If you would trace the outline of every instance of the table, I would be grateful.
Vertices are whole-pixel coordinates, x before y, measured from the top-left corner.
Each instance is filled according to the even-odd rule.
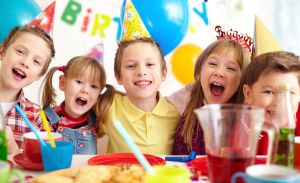
[[[87,160],[96,155],[73,155],[71,166],[72,167],[77,167],[86,166],[88,165]],[[45,173],[44,171],[34,171],[23,169],[18,165],[15,163],[14,162],[14,167],[20,169],[24,174],[26,176],[30,175],[31,176],[36,177]],[[169,166],[177,166],[186,167],[185,163],[177,162],[166,161],[166,165]],[[193,183],[208,183],[208,181],[203,180],[200,180],[196,181],[190,181]],[[13,155],[9,155],[8,158],[8,159],[13,161],[12,159]],[[164,158],[164,156],[159,156],[162,158]]]

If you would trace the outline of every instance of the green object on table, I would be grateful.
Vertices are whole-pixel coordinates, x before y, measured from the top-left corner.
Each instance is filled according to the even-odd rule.
[[[158,167],[154,167],[154,174],[151,174],[147,173],[147,183],[186,183],[190,183],[190,174],[189,170],[183,167],[167,166],[156,166]]]
[[[21,173],[22,172],[16,169],[10,169],[10,167],[8,163],[9,162],[4,161],[0,161],[0,182],[3,183],[9,183],[14,182],[14,178],[17,177],[19,182],[20,183],[24,183],[24,175]]]
[[[7,141],[6,137],[5,133],[6,134],[4,129],[2,130],[0,130],[0,160],[6,161],[7,159]]]

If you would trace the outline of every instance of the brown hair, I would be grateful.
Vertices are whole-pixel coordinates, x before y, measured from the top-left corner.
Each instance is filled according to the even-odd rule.
[[[266,74],[268,74],[272,72],[289,73],[295,73],[298,79],[298,83],[300,84],[300,60],[298,56],[291,52],[283,51],[273,51],[275,52],[271,52],[265,53],[255,57],[253,61],[251,61],[245,72],[245,73],[242,78],[241,84],[241,88],[243,87],[244,83],[250,87],[256,82],[257,82],[260,77]],[[243,90],[241,89],[239,91],[238,99],[238,103],[244,103],[244,99]]]
[[[3,50],[1,51],[5,52],[10,45],[21,35],[24,33],[30,33],[43,39],[47,44],[51,52],[51,56],[48,59],[42,71],[41,75],[44,75],[46,72],[49,66],[52,59],[55,55],[54,43],[51,37],[38,27],[36,26],[28,26],[20,27],[18,26],[11,30],[11,31],[7,37],[4,40],[1,45]]]
[[[133,40],[125,41],[121,41],[118,46],[118,48],[115,55],[114,66],[114,70],[116,78],[120,78],[121,66],[121,61],[125,48],[129,46],[130,45],[137,43],[148,43],[156,47],[160,55],[160,58],[162,71],[163,73],[166,69],[167,71],[166,63],[162,50],[158,43],[156,42],[151,38],[141,38],[143,37]]]
[[[204,95],[202,87],[200,82],[201,80],[201,73],[202,67],[209,56],[213,53],[215,53],[221,50],[230,50],[234,51],[235,57],[240,67],[242,75],[245,71],[250,59],[249,55],[241,45],[233,40],[229,39],[223,39],[214,42],[207,47],[199,56],[196,61],[194,72],[194,76],[195,82],[192,88],[191,97],[187,105],[183,114],[186,118],[182,128],[180,132],[183,138],[189,149],[191,149],[192,139],[192,135],[195,128],[198,124],[197,118],[194,112],[195,109],[203,106]],[[228,102],[235,102],[237,96],[238,90],[231,98]]]
[[[60,70],[64,72],[64,77],[70,79],[80,76],[87,68],[91,68],[90,76],[93,81],[97,81],[99,78],[100,91],[106,88],[105,92],[99,95],[99,98],[96,104],[94,105],[93,110],[94,110],[99,122],[106,121],[108,108],[112,102],[113,98],[114,91],[114,87],[106,84],[106,75],[103,66],[94,59],[89,57],[83,56],[78,56],[72,58],[65,67],[54,67],[50,69],[45,78],[43,82],[42,100],[44,108],[51,106],[56,105],[54,99],[56,96],[55,90],[52,85],[52,79],[55,71]]]

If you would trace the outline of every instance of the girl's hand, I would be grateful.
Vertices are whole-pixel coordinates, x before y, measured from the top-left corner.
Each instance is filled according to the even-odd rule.
[[[15,140],[14,141],[14,136],[12,131],[10,127],[8,126],[7,125],[6,130],[7,146],[8,144],[7,150],[9,154],[15,154],[19,152],[19,148]]]

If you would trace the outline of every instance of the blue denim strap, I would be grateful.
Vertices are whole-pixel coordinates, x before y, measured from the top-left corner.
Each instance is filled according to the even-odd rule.
[[[48,107],[44,109],[46,115],[51,125],[58,123],[60,119],[59,117],[53,109],[54,108]]]

